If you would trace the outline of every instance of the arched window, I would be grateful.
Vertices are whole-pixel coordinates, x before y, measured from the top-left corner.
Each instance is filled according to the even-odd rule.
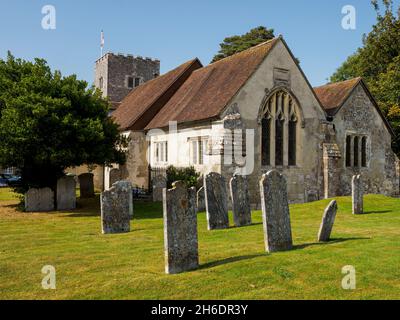
[[[298,123],[298,106],[295,99],[288,93],[284,90],[280,90],[271,95],[264,105],[261,116],[261,161],[263,166],[267,166],[271,165],[280,166],[286,165],[293,166],[297,164],[296,153],[297,145]],[[274,150],[274,158],[271,157],[271,150]]]
[[[351,167],[351,136],[347,136],[346,139],[346,167]]]
[[[356,135],[356,137],[354,137],[354,167],[358,167],[359,165],[359,139]]]
[[[262,147],[261,145],[262,151],[262,165],[265,166],[269,166],[270,164],[270,141],[271,123],[271,119],[266,117],[263,117],[262,122]]]
[[[361,163],[362,167],[367,167],[367,139],[366,137],[362,137],[361,144]]]

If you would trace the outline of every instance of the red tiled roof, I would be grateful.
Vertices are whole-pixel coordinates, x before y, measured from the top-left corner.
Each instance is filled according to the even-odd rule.
[[[179,123],[210,119],[218,117],[227,105],[255,71],[271,50],[279,38],[276,38],[236,54],[194,71],[191,75],[161,110],[150,122],[144,129],[159,128],[168,126],[169,121],[176,121]]]
[[[195,69],[201,68],[202,66],[198,59],[193,59],[183,64],[167,73],[145,83],[136,88],[129,93],[114,112],[112,116],[119,125],[121,130],[131,129],[134,130],[142,130],[148,123],[160,110],[170,98]]]
[[[361,78],[355,78],[350,80],[329,84],[314,88],[314,90],[323,107],[329,115],[334,115],[338,109],[342,106],[353,90],[362,80]]]

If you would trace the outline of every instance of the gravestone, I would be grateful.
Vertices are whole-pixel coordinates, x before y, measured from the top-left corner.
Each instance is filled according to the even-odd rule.
[[[133,208],[132,187],[130,182],[126,181],[119,181],[112,186],[109,190],[103,191],[100,198],[101,208],[101,216],[102,232],[103,234],[124,233],[130,231],[130,220],[133,215]]]
[[[167,181],[166,177],[165,177],[161,175],[154,177],[152,180],[152,190],[153,202],[158,202],[163,201],[163,189],[167,187]]]
[[[201,187],[197,192],[197,211],[200,212],[205,211],[206,209],[205,200],[205,196],[204,187]]]
[[[115,168],[114,168],[110,170],[109,175],[109,185],[110,187],[115,183],[121,180],[121,171],[119,169]]]
[[[72,210],[76,208],[76,182],[73,176],[65,176],[57,180],[57,210]]]
[[[183,182],[179,181],[173,184],[173,188],[168,190],[164,188],[163,192],[164,224],[165,271],[168,274],[174,274],[195,269],[199,266],[198,251],[197,220],[196,209],[196,193],[195,188],[187,189]]]
[[[334,223],[338,207],[337,206],[337,202],[333,199],[325,210],[320,227],[318,235],[318,241],[320,242],[324,242],[329,241],[331,233]]]
[[[46,212],[54,210],[54,192],[49,188],[41,188],[39,189],[35,188],[31,188],[25,194],[25,211],[30,212]]]
[[[363,214],[363,186],[362,182],[361,177],[360,175],[354,175],[352,179],[352,210],[353,214]]]
[[[234,223],[236,227],[246,226],[251,224],[251,217],[250,200],[248,187],[248,183],[246,177],[239,175],[235,175],[230,181],[230,187],[232,203],[232,207]]]
[[[274,169],[261,177],[260,184],[260,188],[264,234],[266,251],[271,252],[289,250],[292,248],[292,239],[290,217],[288,202],[287,188],[287,184],[284,176]]]
[[[226,186],[224,177],[217,173],[213,172],[206,175],[204,179],[205,196],[206,208],[206,213],[208,225],[208,230],[221,229],[229,228],[228,206]]]
[[[83,198],[89,198],[94,197],[94,189],[93,174],[91,173],[84,173],[78,176],[80,188],[80,197]]]

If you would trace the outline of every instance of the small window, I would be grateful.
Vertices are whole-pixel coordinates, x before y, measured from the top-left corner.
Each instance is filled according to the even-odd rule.
[[[358,167],[359,165],[359,139],[360,138],[356,137],[354,139],[354,167]]]
[[[362,167],[367,167],[367,138],[365,137],[363,137],[361,141],[361,163]]]
[[[190,164],[195,165],[203,165],[205,162],[205,156],[207,152],[207,149],[208,139],[203,139],[200,137],[194,139],[190,139]]]
[[[140,84],[140,78],[136,77],[135,80],[135,87],[138,87]]]
[[[278,166],[282,166],[283,164],[283,134],[284,120],[278,117],[275,122],[275,165]]]
[[[346,139],[346,167],[351,167],[351,136],[347,136]]]
[[[168,144],[165,140],[165,142],[157,142],[154,144],[155,150],[155,162],[158,163],[163,163],[168,162]]]
[[[102,89],[103,87],[103,77],[100,77],[99,80],[99,88]]]
[[[270,126],[271,120],[267,118],[264,117],[262,120],[262,147],[261,145],[262,153],[262,165],[265,166],[269,166],[270,164]]]
[[[134,84],[133,80],[134,81],[133,77],[128,77],[127,80],[127,84],[128,88],[132,89]]]

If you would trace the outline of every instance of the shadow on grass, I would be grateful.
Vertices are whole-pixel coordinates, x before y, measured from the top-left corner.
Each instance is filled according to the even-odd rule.
[[[205,269],[212,268],[218,266],[227,264],[240,261],[253,259],[256,258],[266,256],[269,254],[265,253],[263,254],[249,255],[233,257],[220,260],[214,261],[208,263],[202,264],[199,267],[199,269]]]
[[[382,210],[380,211],[367,211],[363,213],[364,215],[373,214],[379,214],[392,213],[395,211],[391,210]]]
[[[321,242],[307,243],[293,246],[292,250],[299,250],[304,249],[308,247],[316,246],[320,246],[333,244],[345,242],[350,241],[365,240],[369,240],[372,238],[364,237],[352,237],[350,238],[333,238],[326,242]]]

